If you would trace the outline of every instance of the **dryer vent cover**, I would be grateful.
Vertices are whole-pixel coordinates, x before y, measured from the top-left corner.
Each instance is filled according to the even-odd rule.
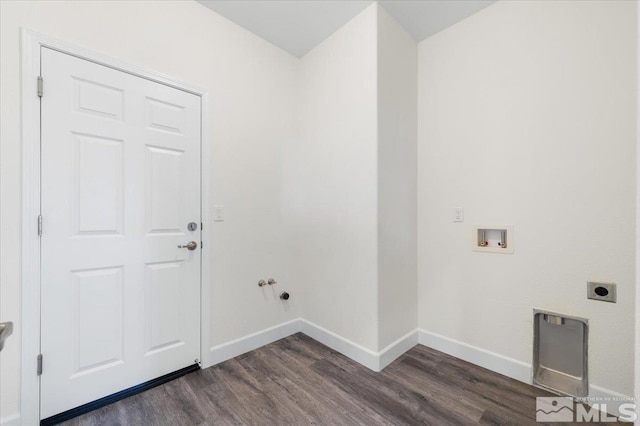
[[[588,397],[588,321],[589,320],[546,311],[534,310],[533,383],[555,392],[575,397]]]

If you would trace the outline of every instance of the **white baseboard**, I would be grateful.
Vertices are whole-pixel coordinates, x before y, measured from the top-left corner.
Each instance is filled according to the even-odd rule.
[[[296,319],[260,331],[229,342],[212,347],[210,351],[209,361],[207,366],[211,366],[230,359],[294,334],[300,331],[300,320]]]
[[[490,370],[528,384],[532,383],[531,365],[499,354],[452,339],[441,335],[423,330],[419,330],[419,343],[425,346],[429,347]]]
[[[321,343],[374,371],[380,371],[418,343],[418,331],[414,330],[391,344],[379,352],[375,352],[319,326],[303,319],[296,319],[243,337],[211,348],[209,358],[203,367],[214,365],[281,339],[296,333],[301,332]]]
[[[596,385],[589,385],[589,400],[587,400],[588,405],[598,404],[600,411],[605,411],[611,415],[618,416],[625,414],[620,412],[620,408],[622,404],[634,403],[633,397],[625,395],[609,389]]]
[[[300,319],[300,331],[315,340],[346,356],[372,370],[376,371],[380,371],[379,365],[379,354],[323,328],[304,319]]]
[[[0,425],[3,426],[20,426],[21,424],[20,419],[20,415],[21,414],[17,413],[12,415],[0,418]]]
[[[589,385],[589,396],[592,397],[603,398],[618,399],[622,400],[623,399],[629,399],[632,397],[617,392],[597,385]]]
[[[379,371],[383,370],[383,369],[412,348],[418,344],[419,338],[419,333],[417,329],[410,332],[396,341],[392,343],[379,352]]]
[[[418,331],[414,330],[392,343],[382,350],[378,352],[373,351],[306,320],[300,319],[301,324],[300,331],[308,336],[355,361],[374,371],[379,372],[396,359],[418,343]]]

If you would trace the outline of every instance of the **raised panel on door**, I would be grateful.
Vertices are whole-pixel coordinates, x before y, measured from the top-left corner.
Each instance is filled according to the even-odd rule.
[[[77,76],[73,76],[74,86],[74,104],[76,111],[101,117],[121,121],[123,120],[124,102],[124,92],[122,88],[109,86],[95,81],[87,80]]]
[[[42,264],[41,348],[44,359],[44,372],[41,378],[41,417],[46,418],[193,364],[200,354],[200,252],[177,248],[191,240],[200,242],[200,231],[188,231],[188,221],[200,222],[200,98],[192,94],[49,49],[42,48],[42,73],[46,83],[46,92],[42,99],[42,210],[44,230],[41,240]]]
[[[73,132],[71,136],[73,140],[73,171],[72,212],[73,234],[77,236],[122,235],[124,228],[124,152],[123,145],[124,141],[103,136],[82,134]]]
[[[115,267],[77,271],[72,271],[71,276],[74,299],[72,303],[74,328],[73,355],[75,367],[71,378],[93,373],[100,370],[118,365],[123,363],[123,340],[124,336],[123,305],[123,267]]]
[[[145,306],[145,341],[146,351],[145,356],[150,356],[185,344],[183,337],[183,318],[179,302],[182,287],[181,276],[183,272],[183,261],[171,261],[146,265]]]
[[[147,145],[145,155],[146,182],[145,191],[145,211],[148,234],[176,234],[185,235],[182,231],[184,224],[183,214],[180,210],[172,207],[183,205],[183,197],[182,178],[185,166],[184,151]]]
[[[145,106],[147,123],[148,128],[167,132],[182,135],[184,131],[186,122],[185,115],[185,106],[174,104],[162,100],[147,97]]]

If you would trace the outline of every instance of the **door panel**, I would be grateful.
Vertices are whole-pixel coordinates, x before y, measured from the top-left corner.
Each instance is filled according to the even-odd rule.
[[[156,353],[186,343],[181,340],[181,326],[180,307],[176,305],[175,301],[179,300],[181,289],[181,279],[183,262],[165,262],[146,265],[147,269],[145,292],[145,320],[146,350],[145,357]]]
[[[72,133],[73,155],[72,163],[73,175],[72,212],[73,236],[88,235],[122,235],[124,227],[124,155],[123,140],[119,140],[91,135]]]
[[[96,369],[102,369],[123,363],[123,320],[122,316],[123,296],[123,272],[121,267],[115,268],[105,268],[81,271],[72,271],[73,291],[75,298],[72,302],[74,329],[73,343],[74,371],[72,376],[89,374]]]
[[[44,360],[44,372],[41,378],[41,417],[45,418],[193,364],[200,352],[200,248],[194,251],[177,247],[193,240],[200,244],[200,232],[186,229],[189,222],[200,222],[200,98],[192,94],[49,49],[42,48],[42,71],[47,91],[42,99],[42,210],[44,229],[41,241],[42,259],[42,328],[41,349]]]
[[[182,195],[183,191],[181,177],[185,171],[183,151],[157,147],[147,145],[145,168],[147,172],[147,184],[145,194],[145,209],[147,213],[147,229],[150,234],[180,233],[180,229],[182,216],[180,210],[165,207],[173,205],[183,205]]]

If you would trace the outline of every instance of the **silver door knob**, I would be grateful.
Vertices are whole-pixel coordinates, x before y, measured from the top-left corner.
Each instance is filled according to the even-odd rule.
[[[191,241],[185,245],[178,245],[178,248],[187,248],[187,249],[192,251],[196,249],[198,245],[197,244],[195,241]]]

